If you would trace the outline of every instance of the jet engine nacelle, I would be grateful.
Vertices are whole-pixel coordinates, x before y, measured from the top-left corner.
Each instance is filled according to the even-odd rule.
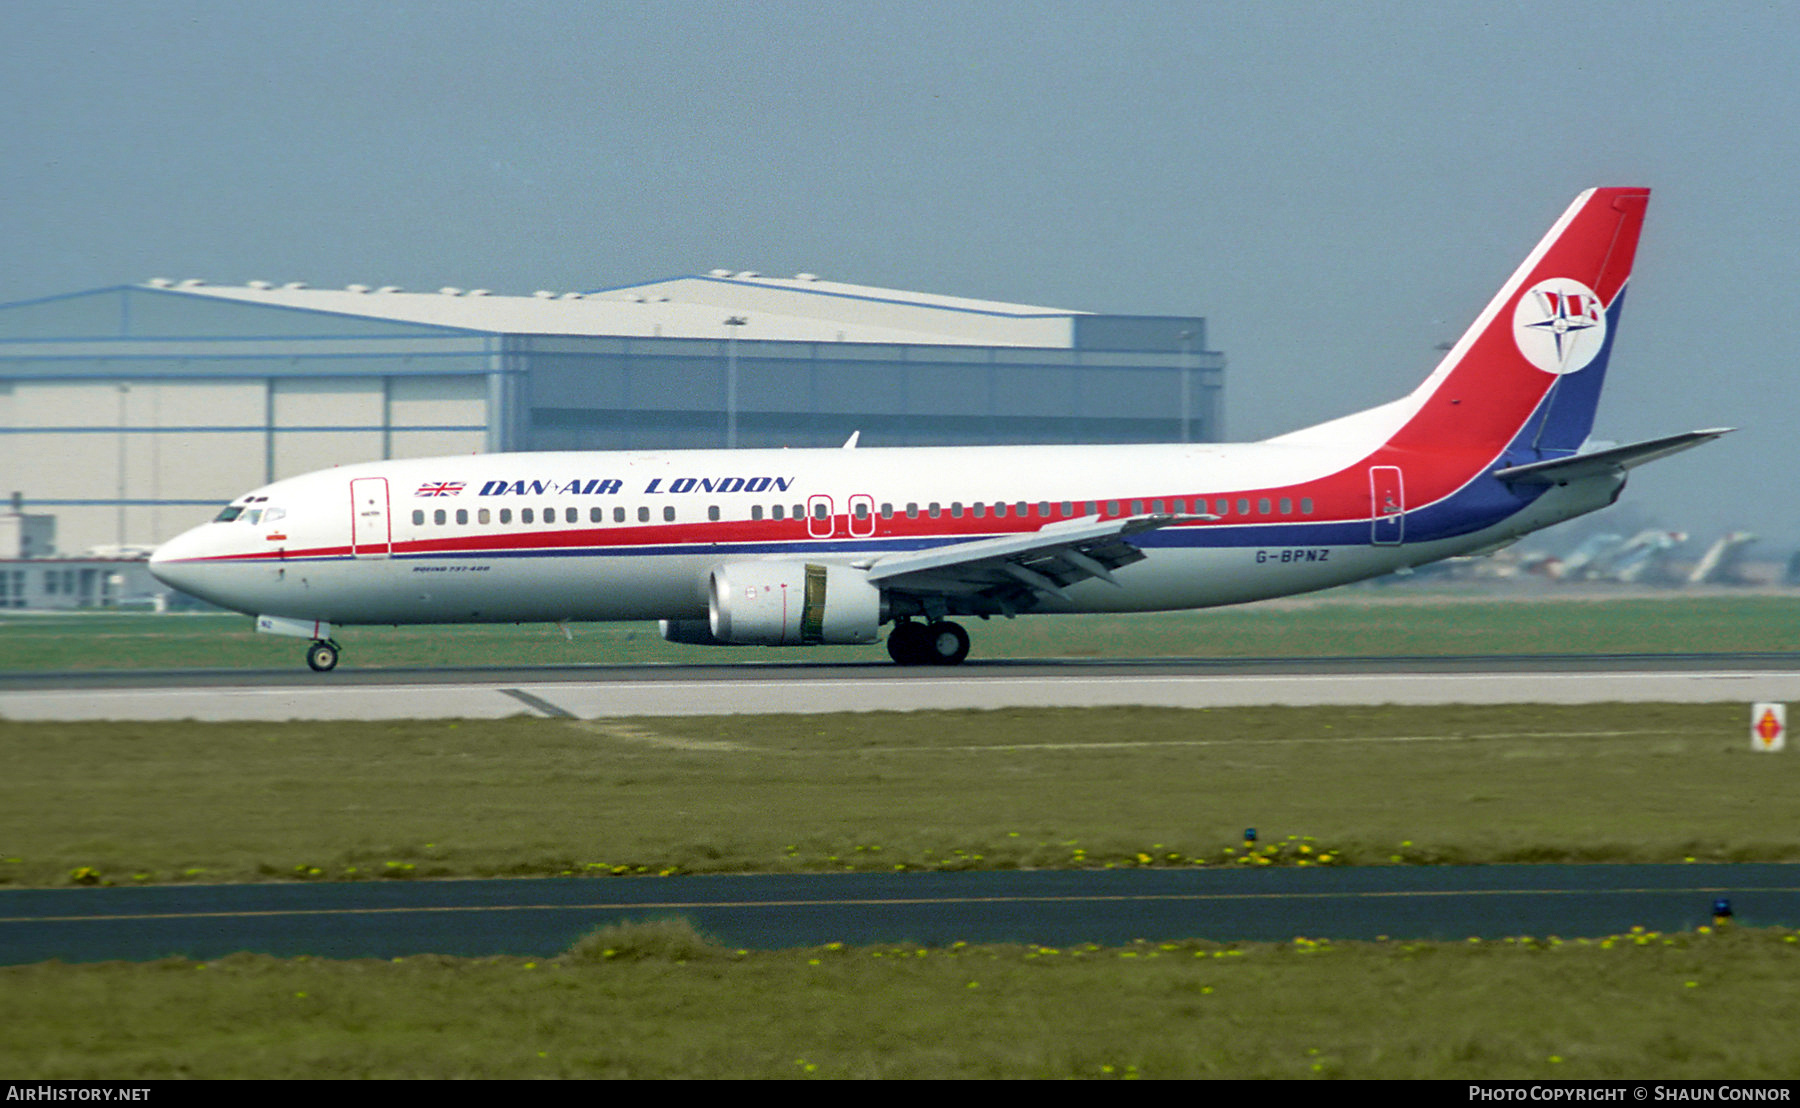
[[[876,642],[881,613],[881,594],[862,571],[846,566],[783,562],[735,562],[717,565],[710,574],[709,621],[712,638],[720,643],[772,645],[832,644],[860,644]]]

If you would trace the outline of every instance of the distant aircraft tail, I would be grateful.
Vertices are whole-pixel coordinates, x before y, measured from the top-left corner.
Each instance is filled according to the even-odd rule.
[[[1589,189],[1576,199],[1407,403],[1413,413],[1386,445],[1396,450],[1469,450],[1501,455],[1512,466],[1566,457],[1581,447],[1591,430],[1648,201],[1649,189],[1616,187]]]

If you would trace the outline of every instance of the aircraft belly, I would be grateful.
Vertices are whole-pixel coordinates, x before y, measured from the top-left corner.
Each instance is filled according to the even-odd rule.
[[[399,563],[394,596],[386,602],[371,596],[371,606],[389,611],[396,622],[472,621],[489,622],[570,620],[583,621],[624,621],[672,618],[703,619],[707,614],[704,586],[706,571],[718,559],[704,556],[672,555],[647,557],[515,557],[474,564],[465,559],[407,559]]]

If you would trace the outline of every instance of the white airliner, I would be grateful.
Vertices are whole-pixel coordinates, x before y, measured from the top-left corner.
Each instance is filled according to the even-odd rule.
[[[961,663],[970,636],[949,617],[1187,609],[1232,604],[1335,586],[1452,556],[1494,551],[1528,533],[1614,503],[1632,467],[1714,439],[1727,429],[1696,431],[1625,446],[1585,450],[1649,196],[1646,188],[1595,188],[1579,196],[1425,381],[1402,400],[1254,444],[886,448],[751,450],[502,454],[364,463],[279,481],[236,498],[215,518],[160,547],[149,567],[166,584],[256,618],[259,630],[311,639],[307,662],[321,672],[338,663],[337,625],[659,619],[664,637],[681,643],[789,645],[873,643],[889,621],[888,652],[901,665]]]

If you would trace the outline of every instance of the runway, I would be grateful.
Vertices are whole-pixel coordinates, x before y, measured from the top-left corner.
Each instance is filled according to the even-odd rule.
[[[390,958],[416,954],[554,956],[596,926],[679,915],[728,948],[781,949],[830,943],[947,945],[953,943],[1122,944],[1137,940],[1287,941],[1299,936],[1337,940],[1592,937],[1647,931],[1683,931],[1711,922],[1715,899],[1727,897],[1739,926],[1800,926],[1800,866],[1773,864],[1699,865],[1383,866],[1351,869],[994,871],[990,872],[338,883],[0,891],[0,964],[220,957],[237,951],[342,958]]]
[[[1800,655],[1733,654],[1107,661],[979,662],[949,669],[783,663],[704,666],[628,666],[308,671],[193,671],[8,674],[0,678],[0,720],[170,720],[237,721],[498,718],[523,714],[561,718],[1112,706],[1190,708],[1271,705],[1447,704],[1800,701]]]

